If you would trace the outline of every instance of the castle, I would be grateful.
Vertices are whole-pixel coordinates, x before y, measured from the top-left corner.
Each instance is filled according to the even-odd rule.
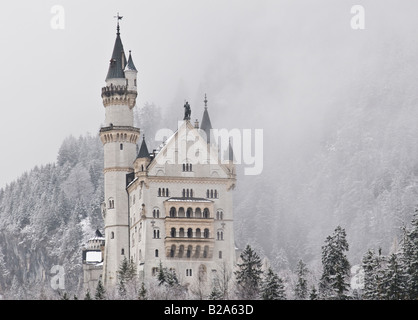
[[[118,17],[116,39],[106,79],[106,86],[102,88],[102,97],[105,110],[105,125],[99,130],[104,149],[104,202],[101,209],[104,220],[104,236],[98,231],[83,250],[84,289],[94,293],[99,279],[107,289],[117,284],[117,273],[124,258],[133,260],[141,281],[156,275],[160,265],[174,270],[183,284],[190,284],[198,275],[209,281],[216,275],[221,265],[232,270],[236,260],[234,239],[232,194],[236,181],[236,175],[231,144],[227,146],[225,158],[221,155],[211,132],[212,127],[207,107],[207,100],[205,95],[203,116],[200,126],[198,121],[192,124],[190,120],[190,104],[185,104],[184,120],[178,124],[177,130],[162,143],[159,148],[150,153],[144,138],[140,138],[140,128],[134,127],[133,112],[138,92],[137,71],[130,51],[127,59],[122,44]]]

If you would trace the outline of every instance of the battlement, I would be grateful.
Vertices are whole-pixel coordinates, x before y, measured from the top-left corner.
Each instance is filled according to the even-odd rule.
[[[103,103],[105,107],[112,104],[115,105],[120,105],[125,104],[132,108],[135,106],[136,98],[138,94],[136,90],[128,90],[128,85],[116,85],[110,84],[110,86],[106,86],[102,88],[102,92],[101,96],[103,100]]]

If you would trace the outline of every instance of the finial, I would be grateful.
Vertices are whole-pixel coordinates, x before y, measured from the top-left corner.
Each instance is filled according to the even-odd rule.
[[[120,20],[124,17],[122,16],[120,16],[118,11],[117,16],[114,16],[114,18],[117,18],[117,35],[120,35],[120,31],[119,20]]]
[[[205,98],[204,102],[205,104],[205,108],[207,108],[207,101],[208,103],[207,97],[205,92]]]

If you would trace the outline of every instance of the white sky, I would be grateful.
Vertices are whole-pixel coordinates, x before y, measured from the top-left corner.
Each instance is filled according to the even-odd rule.
[[[373,63],[374,54],[378,55],[382,36],[389,34],[417,39],[416,5],[394,1],[358,1],[366,7],[366,30],[354,31],[350,27],[352,1],[253,0],[97,1],[64,0],[44,1],[17,0],[2,5],[0,58],[2,63],[0,84],[2,94],[0,136],[0,188],[35,166],[55,161],[59,147],[65,137],[97,133],[104,118],[104,110],[100,96],[115,38],[116,21],[112,18],[118,12],[124,17],[121,23],[121,35],[125,51],[132,50],[134,62],[138,70],[140,90],[137,106],[149,100],[164,108],[170,107],[180,89],[191,104],[193,115],[200,118],[203,96],[207,91],[212,121],[225,126],[276,129],[291,135],[304,124],[311,122],[313,115],[320,117],[326,112],[320,102],[332,100],[332,93],[344,87],[353,67],[366,61]],[[50,11],[53,5],[62,5],[65,10],[65,30],[53,30],[49,24],[53,16]],[[184,108],[179,105],[179,118]],[[276,115],[276,121],[269,120]]]

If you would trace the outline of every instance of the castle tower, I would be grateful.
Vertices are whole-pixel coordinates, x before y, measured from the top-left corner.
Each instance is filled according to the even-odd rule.
[[[106,79],[106,86],[102,88],[102,97],[105,110],[105,124],[100,130],[100,137],[104,147],[104,184],[105,202],[103,206],[103,213],[105,228],[105,247],[103,267],[103,282],[106,287],[111,287],[117,283],[117,272],[124,257],[129,258],[129,219],[128,196],[126,189],[127,174],[134,172],[133,164],[136,157],[136,146],[140,131],[133,126],[133,109],[136,103],[137,91],[137,72],[130,53],[127,61],[120,35],[119,20],[122,18],[118,16],[117,33],[113,51]]]

